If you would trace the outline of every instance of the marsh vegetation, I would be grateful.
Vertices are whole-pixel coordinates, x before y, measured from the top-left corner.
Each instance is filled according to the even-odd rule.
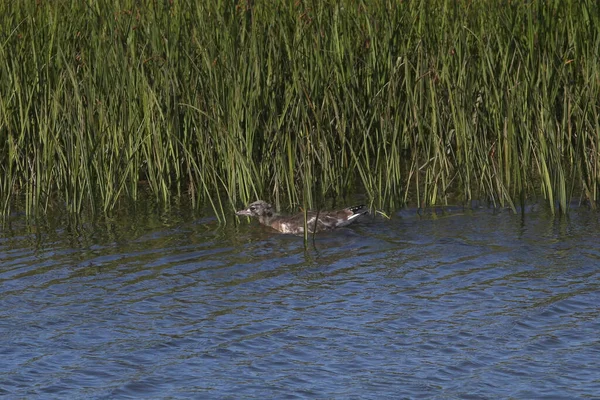
[[[496,206],[517,207],[531,199],[544,200],[554,212],[565,212],[572,197],[597,205],[600,190],[600,4],[594,0],[514,1],[265,1],[37,1],[1,2],[0,8],[0,199],[4,216],[17,208],[33,215],[57,204],[75,214],[86,208],[110,212],[123,199],[138,199],[142,191],[167,204],[177,198],[210,205],[220,217],[249,200],[268,198],[280,207],[298,204],[317,208],[321,199],[363,192],[376,208],[391,209],[409,203],[420,207],[482,199]]]

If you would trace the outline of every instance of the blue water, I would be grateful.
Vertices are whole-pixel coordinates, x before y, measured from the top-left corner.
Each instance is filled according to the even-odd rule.
[[[171,399],[308,398],[571,399],[600,397],[600,223],[599,213],[576,207],[568,218],[555,218],[536,208],[522,215],[488,210],[465,211],[456,209],[444,214],[419,216],[414,209],[398,212],[391,220],[370,216],[347,228],[318,236],[305,247],[301,237],[278,234],[247,219],[222,226],[215,218],[199,216],[190,211],[132,213],[118,219],[70,226],[64,221],[36,223],[15,217],[0,233],[0,394],[5,398],[167,398]]]

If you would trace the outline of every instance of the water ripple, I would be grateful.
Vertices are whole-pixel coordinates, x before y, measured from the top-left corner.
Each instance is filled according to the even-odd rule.
[[[275,234],[255,224],[219,229],[211,218],[201,223],[154,223],[97,232],[75,241],[68,232],[48,233],[43,240],[15,230],[0,238],[0,354],[5,361],[0,367],[0,394],[17,398],[114,398],[118,397],[171,398],[229,398],[252,397],[303,398],[512,398],[591,398],[600,392],[600,377],[595,360],[600,357],[599,275],[598,217],[584,209],[575,211],[569,220],[556,220],[544,214],[528,213],[524,217],[503,213],[473,212],[452,214],[438,218],[421,218],[405,211],[393,220],[370,219],[355,227],[318,236],[305,247],[301,238]]]

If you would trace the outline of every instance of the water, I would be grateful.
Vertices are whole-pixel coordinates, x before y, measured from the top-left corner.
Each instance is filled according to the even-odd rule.
[[[455,210],[445,215],[419,217],[413,210],[399,212],[393,219],[367,218],[351,227],[319,236],[306,249],[300,237],[276,234],[254,222],[221,227],[213,217],[199,217],[185,209],[163,214],[153,211],[131,213],[116,220],[72,227],[60,220],[39,225],[25,223],[17,217],[0,235],[0,394],[5,398],[221,398],[438,398],[442,399],[529,398],[600,398],[600,271],[599,214],[579,207],[567,218],[555,219],[542,210],[528,210],[524,216],[504,212]]]

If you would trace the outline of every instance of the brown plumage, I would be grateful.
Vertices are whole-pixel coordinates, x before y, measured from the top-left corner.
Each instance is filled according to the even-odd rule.
[[[304,233],[304,213],[291,216],[281,216],[275,213],[272,206],[264,201],[260,200],[249,205],[247,209],[243,210],[237,211],[235,215],[257,217],[260,223],[264,225],[269,226],[283,233],[300,234]],[[359,205],[335,211],[324,211],[320,212],[308,211],[306,215],[306,224],[309,232],[311,233],[329,230],[348,225],[353,222],[360,216],[368,212],[364,205]]]

